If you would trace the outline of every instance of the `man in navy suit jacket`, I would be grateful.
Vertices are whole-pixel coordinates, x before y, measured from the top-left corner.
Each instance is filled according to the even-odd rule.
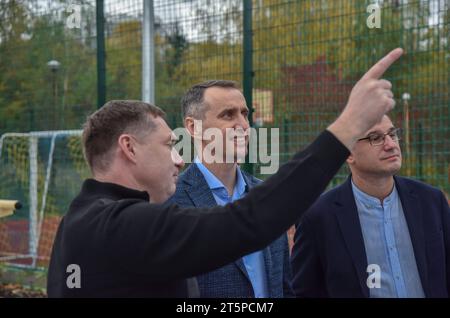
[[[450,212],[448,202],[441,191],[423,183],[394,175],[401,168],[401,156],[398,131],[386,115],[381,122],[368,131],[365,138],[360,139],[347,160],[352,174],[345,183],[321,196],[305,214],[298,224],[292,254],[292,265],[294,274],[293,287],[297,297],[448,297],[450,288]]]
[[[197,158],[179,178],[176,191],[171,201],[183,207],[212,207],[218,205],[224,205],[242,197],[253,187],[262,181],[241,170],[237,164],[239,156],[244,157],[247,151],[248,137],[245,133],[249,127],[247,103],[235,82],[221,80],[205,82],[194,86],[188,90],[182,101],[183,114],[185,127],[193,137],[195,135],[194,120],[202,120],[202,129],[217,128],[223,133],[223,150],[216,149],[215,156],[222,159],[223,163],[203,161]],[[291,276],[287,235],[283,235],[264,249],[243,257],[221,268],[197,277],[201,297],[286,297],[293,296],[290,284]],[[236,138],[227,138],[226,130],[230,128],[235,129],[237,133],[242,132],[242,143]],[[198,140],[197,152],[202,152],[204,158],[208,154],[203,150],[211,141],[202,139]],[[229,150],[234,150],[232,157]]]

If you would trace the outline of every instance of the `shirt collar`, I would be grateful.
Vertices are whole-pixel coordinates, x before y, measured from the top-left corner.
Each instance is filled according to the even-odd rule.
[[[351,182],[353,193],[355,197],[355,199],[362,203],[367,207],[370,207],[381,206],[381,203],[379,199],[366,193],[361,190],[354,184],[353,180],[351,180]],[[391,192],[383,201],[383,205],[389,205],[393,202],[396,197],[397,199],[397,192],[396,187],[394,182],[393,190]]]
[[[194,161],[193,161],[204,176],[209,188],[212,190],[217,189],[226,189],[222,182],[210,171],[201,163],[198,157],[195,157]],[[246,183],[242,173],[238,165],[237,170],[237,178],[233,193],[233,197],[236,193],[240,197],[245,193],[246,187]]]

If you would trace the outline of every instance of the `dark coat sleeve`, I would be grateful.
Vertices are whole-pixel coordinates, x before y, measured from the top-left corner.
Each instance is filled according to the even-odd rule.
[[[111,202],[105,208],[107,217],[98,225],[95,239],[107,246],[112,260],[126,269],[156,280],[163,280],[190,277],[213,270],[249,253],[263,248],[279,237],[302,215],[324,190],[329,182],[347,158],[349,152],[330,132],[325,131],[305,150],[296,154],[292,160],[280,167],[279,171],[264,182],[254,188],[243,198],[223,207],[218,206],[207,210],[190,208],[183,209],[175,205],[157,205],[137,200],[124,200]]]

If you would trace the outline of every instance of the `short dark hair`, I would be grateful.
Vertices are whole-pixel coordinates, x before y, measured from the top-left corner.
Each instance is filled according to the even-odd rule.
[[[197,84],[188,89],[184,95],[181,100],[181,107],[182,111],[183,119],[189,116],[196,118],[204,118],[204,114],[209,106],[204,101],[204,94],[205,90],[211,87],[218,87],[225,88],[240,89],[238,84],[234,81],[224,80],[209,80],[204,82]]]
[[[82,138],[84,155],[87,162],[92,172],[97,171],[105,171],[111,159],[110,152],[114,147],[120,135],[124,133],[132,133],[142,137],[148,134],[156,127],[151,117],[165,117],[165,113],[159,107],[141,101],[133,100],[113,100],[108,102],[98,110],[92,114],[88,116],[83,128]]]

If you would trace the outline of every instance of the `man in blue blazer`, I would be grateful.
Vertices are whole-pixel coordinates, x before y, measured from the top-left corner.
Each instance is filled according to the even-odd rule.
[[[249,111],[244,98],[235,82],[221,80],[205,82],[194,86],[189,89],[182,100],[182,107],[185,127],[195,139],[195,133],[194,120],[201,120],[203,132],[209,128],[219,129],[223,134],[223,150],[216,149],[214,155],[224,162],[212,162],[206,158],[205,148],[211,141],[201,138],[197,140],[196,148],[197,153],[202,152],[203,160],[196,157],[194,161],[179,178],[177,184],[177,189],[171,201],[183,207],[209,207],[226,204],[242,197],[253,187],[261,181],[240,169],[238,164],[239,156],[244,157],[247,151],[248,139],[246,132],[249,127],[248,118]],[[197,277],[201,297],[247,297],[286,297],[293,296],[290,284],[291,276],[287,235],[284,235],[263,249],[245,256],[232,263],[213,271]],[[230,128],[243,133],[241,142],[236,138],[228,138],[225,131]],[[229,149],[235,150],[230,157]]]
[[[430,297],[448,297],[450,288],[450,212],[448,202],[441,191],[423,183],[394,175],[400,170],[402,158],[399,143],[399,130],[395,128],[388,117],[384,116],[381,122],[368,131],[364,138],[359,139],[347,161],[352,173],[345,183],[323,194],[305,214],[298,224],[292,254],[293,288],[297,297],[382,297],[386,298],[403,297],[413,298]]]

